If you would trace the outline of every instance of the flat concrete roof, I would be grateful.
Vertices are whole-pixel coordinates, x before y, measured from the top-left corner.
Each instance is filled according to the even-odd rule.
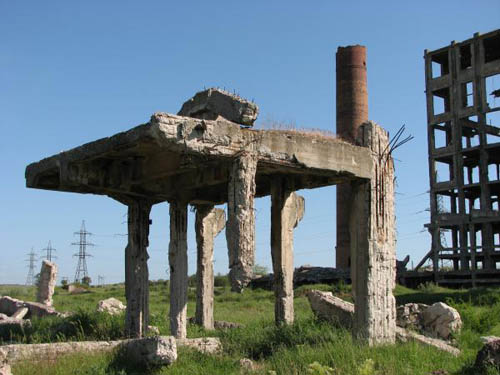
[[[212,203],[219,204],[227,201],[227,188],[231,163],[237,157],[245,153],[254,153],[258,160],[256,176],[256,196],[270,195],[270,180],[275,175],[287,175],[294,179],[296,189],[321,187],[358,178],[366,179],[371,177],[371,151],[367,148],[353,145],[342,140],[320,134],[300,131],[260,130],[245,128],[224,119],[204,120],[165,113],[155,113],[149,122],[113,136],[97,140],[28,165],[26,169],[26,187],[80,193],[87,193],[107,195],[118,200],[122,197],[139,197],[149,199],[155,203],[180,199],[186,200],[193,204]]]

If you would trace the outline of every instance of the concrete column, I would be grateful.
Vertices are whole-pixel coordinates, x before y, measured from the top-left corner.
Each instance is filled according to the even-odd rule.
[[[196,215],[195,226],[197,246],[197,294],[195,320],[196,323],[206,329],[214,329],[213,303],[214,295],[213,249],[214,238],[220,233],[225,226],[226,219],[224,210],[215,208],[210,205],[200,205],[196,207]]]
[[[302,218],[305,210],[304,198],[294,193],[289,179],[285,177],[274,177],[271,186],[271,247],[274,277],[275,305],[275,320],[276,324],[280,324],[284,323],[289,324],[293,323],[294,317],[293,292],[293,277],[294,273],[293,254],[293,230]]]
[[[170,276],[170,328],[171,334],[177,338],[185,338],[187,333],[187,320],[186,316],[187,312],[188,272],[187,247],[187,203],[183,202],[171,202],[169,210],[170,212],[170,233],[169,254]]]
[[[37,291],[37,302],[44,304],[48,306],[52,306],[53,302],[52,297],[53,296],[56,283],[57,269],[57,265],[54,263],[47,260],[43,260],[40,275]]]
[[[384,153],[389,140],[387,132],[375,124],[369,122],[362,125],[362,137],[364,145],[372,149],[372,168],[373,174],[371,180],[358,180],[351,183],[352,193],[351,218],[350,222],[351,240],[351,274],[355,304],[354,329],[353,335],[371,345],[381,343],[395,343],[396,309],[394,296],[396,264],[395,251],[394,187],[394,171],[392,157]]]
[[[255,227],[254,198],[256,189],[255,182],[255,176],[257,164],[257,156],[251,153],[245,153],[236,158],[231,167],[231,173],[228,188],[228,219],[226,229],[226,235],[228,250],[231,286],[233,291],[241,292],[245,286],[249,283],[253,275],[253,270],[255,251]]]
[[[149,257],[147,251],[150,220],[151,203],[141,200],[136,200],[128,203],[128,244],[125,250],[125,291],[127,302],[125,330],[130,337],[143,337],[148,327],[149,317],[149,278],[147,261]]]

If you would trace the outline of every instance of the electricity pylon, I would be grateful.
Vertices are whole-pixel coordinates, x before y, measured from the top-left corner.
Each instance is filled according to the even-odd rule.
[[[83,219],[81,228],[79,232],[75,232],[74,235],[79,235],[79,242],[72,243],[72,245],[79,246],[79,252],[73,255],[74,256],[78,257],[78,263],[75,274],[74,282],[81,282],[84,278],[88,278],[88,273],[87,269],[86,258],[92,256],[91,254],[87,253],[86,246],[94,246],[94,244],[90,243],[87,238],[93,234],[86,231],[85,225],[85,221]]]

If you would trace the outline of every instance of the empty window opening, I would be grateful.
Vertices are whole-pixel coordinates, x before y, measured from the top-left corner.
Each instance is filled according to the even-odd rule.
[[[487,144],[491,144],[500,142],[500,111],[498,111],[494,112],[486,113],[486,124],[491,127],[494,127],[492,128],[487,128],[486,136],[486,140]]]
[[[450,164],[442,162],[436,161],[435,162],[436,183],[437,182],[442,182],[451,181],[452,179],[452,169]]]
[[[477,231],[475,236],[476,238],[476,248],[479,250],[477,251],[481,251],[482,247],[482,229],[481,229]]]
[[[470,107],[474,105],[474,100],[473,85],[472,81],[461,84],[461,91],[462,107]]]
[[[495,74],[497,75],[492,75],[485,78],[486,98],[487,104],[490,110],[496,108],[500,108],[500,74]]]
[[[465,208],[466,214],[470,214],[472,211],[473,210],[479,210],[480,206],[479,205],[479,199],[470,198],[466,198],[465,204]]]
[[[500,269],[500,262],[495,262],[495,267],[496,269]]]
[[[494,163],[488,165],[488,180],[491,181],[495,181],[500,179],[500,165],[498,164],[494,164]]]
[[[471,46],[470,44],[466,44],[468,45],[461,46],[459,52],[460,50],[460,70],[464,70],[471,67],[472,63]]]
[[[476,264],[477,264],[476,269],[481,270],[479,269],[483,269],[484,265],[483,267],[483,261],[477,261]]]
[[[435,54],[431,57],[432,69],[432,78],[435,78],[446,75],[449,73],[449,67],[448,50]]]
[[[500,233],[494,233],[493,236],[493,242],[496,247],[500,246]]]
[[[433,95],[433,99],[434,115],[436,115],[450,111],[450,92],[449,88],[442,88],[444,89],[437,90],[432,93]]]
[[[464,167],[464,184],[466,185],[470,184],[479,183],[479,166],[475,165],[477,166]]]
[[[452,235],[451,231],[447,229],[441,228],[440,231],[440,243],[442,248],[445,249],[452,248],[453,246]]]
[[[462,148],[467,148],[474,147],[479,145],[480,141],[478,130],[479,125],[477,116],[468,116],[470,117],[461,118],[460,121],[462,125]]]
[[[449,195],[441,194],[436,194],[436,208],[438,213],[442,214],[457,213],[457,204],[456,197],[450,197]],[[443,231],[444,229],[440,230]]]
[[[484,62],[487,63],[496,60],[500,59],[500,34],[499,34],[492,37],[483,39],[484,55]]]
[[[452,136],[451,127],[449,123],[441,123],[433,126],[434,132],[434,147],[435,149],[449,146],[451,144],[452,140]]]
[[[499,201],[498,197],[492,197],[491,200],[491,209],[494,211],[499,211]]]

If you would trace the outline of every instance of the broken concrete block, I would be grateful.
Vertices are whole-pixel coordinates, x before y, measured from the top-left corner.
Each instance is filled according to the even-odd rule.
[[[200,338],[177,338],[177,346],[181,346],[188,347],[195,350],[208,354],[215,354],[221,351],[222,345],[219,338],[213,337],[204,337]]]
[[[462,324],[461,318],[457,310],[441,302],[437,302],[432,305],[423,311],[422,316],[422,321],[424,330],[432,335],[432,336],[441,338],[446,340],[449,339],[451,334],[460,331]]]
[[[23,319],[27,314],[29,310],[27,307],[23,307],[19,309],[9,318],[16,319]]]
[[[0,298],[0,313],[4,314],[10,317],[13,314],[18,310],[23,307],[24,302],[18,299],[13,298],[9,296],[4,296]]]
[[[9,316],[5,314],[1,313],[0,314],[0,320],[4,320],[9,318]]]
[[[500,339],[491,339],[486,342],[477,354],[474,366],[477,369],[478,373],[482,373],[485,369],[489,367],[493,367],[499,370],[500,368]]]
[[[110,298],[103,300],[99,301],[97,305],[97,309],[95,309],[99,312],[105,312],[111,315],[116,315],[121,313],[126,310],[126,306],[119,300],[115,298],[111,297]]]
[[[28,319],[18,319],[8,318],[6,319],[0,320],[0,327],[8,329],[17,329],[21,330],[22,329],[31,327],[31,321]]]
[[[134,339],[127,341],[124,345],[127,359],[136,364],[151,367],[158,367],[172,364],[177,358],[177,348],[176,339],[172,336],[155,336],[151,337]]]
[[[41,303],[26,301],[22,301],[8,296],[4,296],[0,298],[0,313],[5,314],[10,317],[14,314],[20,309],[24,307],[28,308],[28,312],[26,316],[30,318],[34,316],[38,317],[42,317],[52,315],[60,315],[54,308]]]
[[[12,375],[10,366],[7,361],[7,353],[3,350],[0,347],[0,375]]]
[[[239,323],[225,321],[221,321],[215,320],[214,323],[214,328],[217,329],[223,330],[228,329],[232,329],[239,328],[243,327],[243,325]]]
[[[400,327],[396,327],[396,338],[402,342],[406,342],[409,340],[413,340],[426,345],[432,346],[438,349],[449,353],[455,356],[460,356],[460,350],[450,345],[445,341],[439,339],[427,337],[406,329]]]
[[[154,335],[158,336],[160,335],[160,331],[158,327],[157,326],[149,325],[148,324],[147,331],[150,333]]]
[[[41,303],[25,301],[22,305],[26,307],[30,310],[27,316],[30,317],[30,318],[34,316],[39,317],[51,316],[55,315],[56,316],[60,316],[60,313],[59,313],[52,307]]]
[[[354,316],[354,305],[337,297],[333,296],[331,292],[324,292],[316,290],[311,290],[307,292],[308,300],[315,315],[319,318],[324,319],[347,328],[352,327]]]
[[[258,115],[259,110],[257,105],[234,94],[215,88],[211,88],[198,92],[195,96],[184,103],[178,115],[210,120],[216,120],[219,116],[236,123],[245,125],[252,126]]]
[[[40,273],[40,277],[37,290],[37,302],[41,303],[48,306],[52,306],[53,301],[52,299],[56,282],[57,270],[57,265],[54,263],[47,260],[43,260],[41,269]]]

